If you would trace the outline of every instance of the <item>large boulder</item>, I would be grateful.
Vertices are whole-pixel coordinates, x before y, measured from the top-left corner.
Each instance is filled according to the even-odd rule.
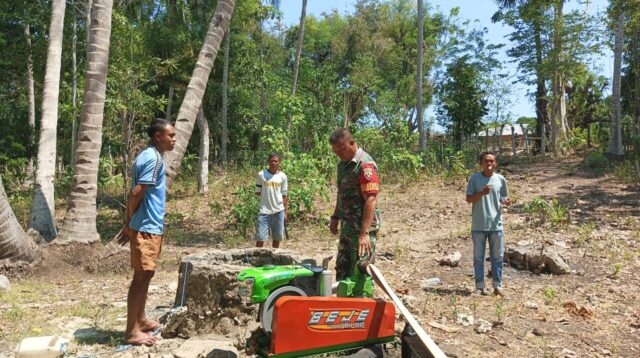
[[[208,334],[223,336],[233,341],[236,347],[244,347],[247,339],[260,327],[256,321],[258,306],[246,302],[239,295],[236,277],[240,271],[248,267],[270,264],[279,265],[291,264],[298,261],[291,253],[279,250],[261,249],[235,250],[222,251],[218,250],[190,255],[183,258],[179,270],[179,279],[174,308],[164,319],[165,324],[162,333],[163,337],[179,337],[186,338]]]
[[[517,247],[507,247],[505,251],[505,257],[510,266],[522,269],[526,269],[535,273],[545,272],[555,274],[567,274],[571,272],[571,268],[561,256],[556,252],[548,248],[542,250],[538,248],[532,248],[519,246]]]

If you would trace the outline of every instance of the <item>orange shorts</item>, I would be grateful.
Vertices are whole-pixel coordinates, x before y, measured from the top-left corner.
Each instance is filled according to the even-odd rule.
[[[144,232],[140,232],[130,229],[129,230],[129,234],[131,254],[131,265],[134,271],[155,271],[157,267],[159,257],[161,252],[163,237],[162,235],[152,234]]]

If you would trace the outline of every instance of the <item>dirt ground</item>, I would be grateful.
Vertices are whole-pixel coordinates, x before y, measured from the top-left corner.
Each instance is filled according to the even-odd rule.
[[[544,243],[546,249],[558,252],[571,267],[573,273],[565,275],[535,274],[505,265],[504,272],[505,297],[471,295],[474,285],[469,228],[471,208],[464,201],[465,181],[425,177],[408,184],[385,185],[379,203],[384,223],[379,240],[377,265],[393,287],[402,292],[403,300],[449,357],[492,357],[508,355],[518,357],[640,357],[640,294],[640,247],[639,188],[618,181],[610,175],[597,175],[584,168],[578,159],[568,158],[559,161],[503,165],[500,169],[507,179],[514,205],[504,213],[506,246],[534,246]],[[0,356],[12,356],[12,349],[23,337],[56,334],[74,338],[69,350],[72,355],[96,354],[109,355],[120,342],[125,323],[127,291],[131,274],[127,269],[127,256],[122,254],[103,260],[93,254],[68,247],[49,249],[43,266],[36,270],[21,268],[8,272],[14,289],[0,296]],[[206,200],[184,195],[168,205],[170,215],[179,213],[184,226],[170,227],[160,266],[149,292],[149,316],[156,317],[167,311],[173,302],[178,282],[177,270],[181,256],[211,248],[224,248],[233,243],[222,239],[223,215],[213,216],[210,209],[196,210],[192,207],[213,208]],[[285,249],[318,259],[336,251],[337,241],[322,224],[303,224],[293,222],[289,230],[291,240],[283,244]],[[536,197],[555,198],[569,211],[571,221],[568,225],[535,224],[522,205]],[[439,266],[438,258],[458,250],[463,255],[458,267]],[[473,326],[462,325],[462,318],[492,322],[490,332],[478,333]],[[423,289],[423,280],[439,277],[443,284]],[[320,211],[328,217],[332,209],[332,203],[323,203]],[[172,233],[192,232],[190,236],[172,240]],[[252,247],[253,241],[239,242],[240,247]],[[215,184],[207,198],[217,198]]]

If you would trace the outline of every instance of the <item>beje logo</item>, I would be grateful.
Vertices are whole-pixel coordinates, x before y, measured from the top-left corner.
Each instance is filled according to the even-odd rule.
[[[364,329],[370,310],[351,309],[353,310],[314,310],[310,312],[311,316],[308,322],[308,326],[313,329],[324,330],[353,329]]]

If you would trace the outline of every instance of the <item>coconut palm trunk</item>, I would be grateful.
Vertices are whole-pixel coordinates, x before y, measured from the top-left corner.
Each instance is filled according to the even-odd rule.
[[[75,172],[69,202],[69,207],[65,217],[62,229],[56,243],[80,242],[85,243],[98,242],[100,238],[96,226],[96,204],[98,171],[102,140],[102,128],[105,100],[111,28],[111,20],[113,0],[94,0],[92,8],[89,51],[88,63],[82,109],[80,115],[79,137],[76,151]]]
[[[424,17],[423,0],[418,0],[417,8],[418,10],[418,45],[417,43],[418,51],[416,79],[416,88],[417,100],[416,98],[417,125],[419,133],[419,147],[422,152],[426,152],[426,136],[424,128],[423,111],[423,93],[422,89],[423,77],[423,37]]]
[[[223,71],[222,104],[222,112],[221,116],[222,126],[222,133],[220,141],[221,155],[221,161],[223,166],[226,166],[228,159],[227,147],[228,139],[228,123],[227,119],[228,115],[228,86],[229,64],[230,38],[232,32],[228,31],[225,38]]]
[[[200,129],[199,161],[199,170],[197,178],[198,186],[198,192],[202,194],[208,193],[209,189],[208,189],[209,157],[209,146],[210,134],[208,122],[204,114],[203,108],[201,105],[197,118],[197,122]]]
[[[181,106],[178,113],[175,125],[176,133],[176,145],[174,150],[165,154],[167,177],[167,185],[170,186],[176,176],[179,169],[194,127],[194,123],[199,110],[211,70],[224,36],[228,29],[230,20],[235,6],[235,0],[218,0],[215,12],[211,20],[190,81]]]
[[[307,4],[307,0],[302,0],[302,7],[299,28],[298,37],[296,45],[295,56],[293,67],[292,90],[292,96],[296,95],[298,79],[300,62],[301,53],[303,45],[304,37],[305,21]],[[291,129],[292,120],[291,115],[288,116],[286,129],[288,133]]]
[[[0,259],[20,260],[30,262],[36,261],[40,256],[37,245],[28,237],[18,222],[13,212],[4,189],[1,176],[0,177]]]
[[[40,235],[50,242],[56,235],[55,221],[54,182],[56,159],[56,138],[58,115],[58,105],[64,18],[66,0],[51,0],[52,12],[48,42],[47,58],[43,91],[41,124],[37,158],[37,165],[34,186],[34,194],[32,208],[29,221],[29,232]]]
[[[301,53],[303,45],[304,37],[305,21],[307,4],[307,0],[302,0],[302,8],[300,18],[298,37],[296,47],[295,54],[295,58],[293,70],[292,89],[292,96],[295,96],[297,88],[300,61]],[[290,128],[290,122],[289,125]]]
[[[617,157],[624,155],[624,151],[622,143],[621,118],[621,69],[624,34],[624,14],[621,10],[617,22],[614,43],[614,68],[612,90],[611,113],[611,132],[607,150],[607,154]]]
[[[31,131],[30,135],[29,144],[32,145],[34,140],[33,134],[35,130],[35,95],[33,69],[32,49],[30,29],[30,24],[26,22],[24,30],[28,52],[27,63],[27,76],[28,98],[28,123]],[[24,183],[31,187],[33,179],[33,173],[34,169],[32,156],[28,160],[25,172],[26,179]]]

